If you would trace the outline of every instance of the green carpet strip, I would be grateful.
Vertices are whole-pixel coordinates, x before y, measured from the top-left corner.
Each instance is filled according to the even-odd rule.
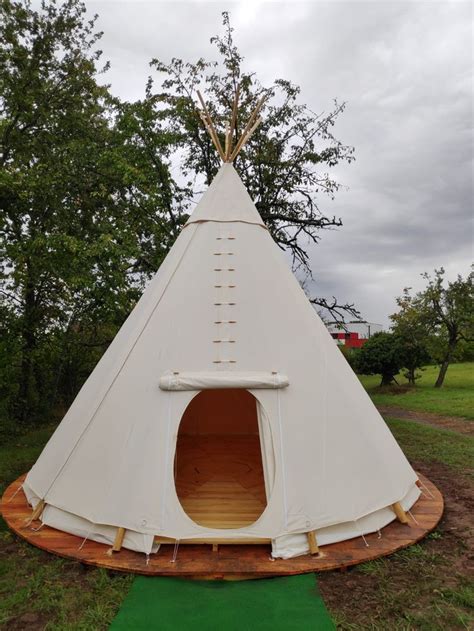
[[[119,612],[110,627],[110,631],[185,631],[255,631],[259,630],[286,631],[334,631],[335,627],[329,616],[317,587],[315,574],[241,581],[197,581],[173,578],[137,576]]]

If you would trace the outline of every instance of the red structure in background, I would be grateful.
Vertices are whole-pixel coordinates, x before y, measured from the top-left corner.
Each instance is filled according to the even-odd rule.
[[[345,345],[348,348],[361,348],[369,338],[375,333],[382,330],[383,328],[381,324],[380,324],[359,320],[345,323],[337,322],[330,322],[326,325],[332,337],[339,346]]]
[[[367,340],[366,338],[359,338],[359,333],[355,332],[354,333],[350,332],[347,333],[343,332],[336,333],[331,333],[331,336],[336,340],[338,344],[344,345],[349,348],[358,348],[362,347]]]

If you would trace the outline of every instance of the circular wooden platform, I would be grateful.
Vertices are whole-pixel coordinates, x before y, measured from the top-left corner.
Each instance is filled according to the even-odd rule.
[[[420,540],[436,527],[443,513],[443,498],[438,488],[425,477],[420,475],[423,492],[411,511],[410,525],[403,525],[395,521],[384,528],[380,539],[377,533],[365,536],[368,547],[361,537],[322,547],[319,557],[307,555],[287,560],[271,560],[269,545],[219,545],[218,552],[213,552],[210,545],[181,545],[173,562],[174,545],[162,545],[158,553],[150,556],[148,563],[144,554],[124,549],[112,556],[106,555],[111,546],[89,541],[81,547],[82,542],[80,538],[45,526],[36,531],[41,522],[25,525],[32,512],[20,488],[24,475],[8,487],[3,496],[1,509],[5,520],[13,531],[33,545],[60,556],[112,570],[151,575],[175,576],[206,579],[248,579],[284,575],[290,575],[343,568],[391,554]]]

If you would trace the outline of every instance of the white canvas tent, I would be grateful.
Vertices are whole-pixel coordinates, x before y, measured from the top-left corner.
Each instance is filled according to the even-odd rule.
[[[408,510],[418,498],[417,476],[294,277],[231,163],[225,163],[198,205],[153,280],[78,395],[22,486],[33,508],[43,501],[42,521],[49,526],[93,540],[114,543],[118,528],[125,529],[123,547],[148,553],[156,550],[155,535],[179,540],[271,538],[274,556],[285,558],[308,552],[307,532],[315,532],[319,546],[377,531],[395,518],[394,506]],[[266,508],[253,524],[224,530],[199,525],[184,511],[176,490],[174,472],[176,443],[181,420],[190,402],[202,391],[243,388],[255,396],[265,484]]]

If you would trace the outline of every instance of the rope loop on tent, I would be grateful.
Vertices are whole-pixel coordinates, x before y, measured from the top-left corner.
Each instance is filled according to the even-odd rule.
[[[363,540],[366,547],[370,547],[364,535],[359,527],[359,526],[356,520],[353,521],[353,522],[357,531],[358,531],[360,536]]]
[[[9,499],[7,503],[10,503],[15,497],[22,488],[23,490],[23,484],[22,484],[20,485],[19,485],[15,492],[12,495]]]
[[[92,529],[90,529],[86,534],[86,536],[78,548],[78,550],[82,550],[92,531]],[[107,553],[110,557],[112,552],[111,549],[107,552]],[[109,553],[110,551],[110,555]]]
[[[434,497],[428,488],[420,481],[420,486],[423,491],[427,491],[426,492],[431,499],[434,499]]]
[[[176,561],[179,547],[180,542],[179,538],[178,540],[177,538],[174,545],[173,556],[170,562],[173,563],[177,562]]]

